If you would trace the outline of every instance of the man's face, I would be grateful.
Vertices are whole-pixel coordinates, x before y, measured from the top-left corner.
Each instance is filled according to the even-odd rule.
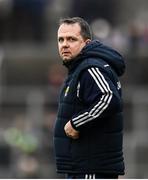
[[[58,32],[58,45],[60,57],[65,61],[69,61],[76,57],[80,52],[85,45],[86,45],[87,41],[88,40],[84,40],[80,33],[81,29],[78,23],[74,23],[76,24],[63,24],[59,27]]]

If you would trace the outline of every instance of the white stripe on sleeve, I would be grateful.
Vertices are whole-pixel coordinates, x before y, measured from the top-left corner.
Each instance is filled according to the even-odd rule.
[[[108,106],[112,98],[112,92],[110,88],[108,83],[102,74],[99,70],[98,68],[92,67],[94,68],[88,69],[88,71],[94,80],[101,91],[102,92],[102,96],[99,101],[90,111],[91,112],[86,112],[73,119],[72,120],[75,126],[78,127],[100,116],[100,115]]]

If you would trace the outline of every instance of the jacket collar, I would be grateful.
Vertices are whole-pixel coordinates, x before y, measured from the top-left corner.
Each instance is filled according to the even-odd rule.
[[[63,61],[63,65],[67,67],[65,68],[67,68],[69,73],[72,73],[76,68],[84,59],[82,54],[81,52],[78,56],[69,61]]]

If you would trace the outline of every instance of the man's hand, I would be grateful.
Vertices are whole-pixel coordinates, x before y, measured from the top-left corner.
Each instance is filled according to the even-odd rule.
[[[68,121],[64,128],[65,132],[67,136],[73,139],[78,139],[79,137],[79,132],[73,128],[70,121]]]

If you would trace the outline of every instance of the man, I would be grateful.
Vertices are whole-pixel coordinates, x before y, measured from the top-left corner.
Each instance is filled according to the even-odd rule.
[[[63,61],[63,63],[68,69],[68,75],[62,87],[59,99],[59,105],[56,123],[55,122],[54,137],[55,154],[56,158],[57,172],[67,174],[67,178],[118,178],[118,175],[124,175],[124,167],[122,147],[123,129],[122,104],[121,93],[121,86],[118,77],[124,73],[125,65],[123,60],[120,54],[111,48],[103,45],[103,44],[96,40],[92,40],[89,26],[87,22],[81,18],[77,17],[72,18],[62,19],[58,31],[58,41],[59,53]]]

